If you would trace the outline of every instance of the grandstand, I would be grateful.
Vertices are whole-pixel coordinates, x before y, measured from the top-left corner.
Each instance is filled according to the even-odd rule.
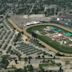
[[[20,28],[23,29],[23,27],[28,25],[35,24],[39,23],[43,21],[47,22],[51,19],[49,17],[45,17],[45,15],[39,14],[35,15],[28,15],[30,16],[26,15],[22,16],[24,15],[15,15],[10,17],[10,21],[11,19],[14,23],[15,24]]]

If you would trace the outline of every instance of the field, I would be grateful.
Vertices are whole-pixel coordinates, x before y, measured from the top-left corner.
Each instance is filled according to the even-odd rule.
[[[38,34],[39,33],[36,33],[36,37],[47,44],[51,46],[56,50],[63,53],[72,54],[72,47],[66,46],[67,45],[62,45],[58,42],[51,39],[50,37]],[[32,32],[37,31],[35,30],[42,32],[43,28],[45,28],[45,27],[50,25],[51,24],[47,25],[41,25],[29,27],[27,30],[28,33],[32,34]],[[67,32],[69,32],[65,30],[60,28],[62,31]],[[54,25],[54,27],[55,27],[55,26]]]

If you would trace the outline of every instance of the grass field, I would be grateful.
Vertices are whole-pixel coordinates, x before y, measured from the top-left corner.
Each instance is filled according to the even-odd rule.
[[[64,45],[60,45],[61,44],[55,41],[53,41],[52,39],[46,36],[39,35],[37,34],[37,38],[44,42],[47,44],[53,47],[55,49],[60,52],[59,52],[68,53],[68,54],[72,54],[72,48]],[[38,30],[41,31],[43,28],[45,28],[46,26],[49,26],[49,25],[38,25],[38,26],[33,26],[27,29],[27,32],[29,33],[32,34],[32,33],[34,30]],[[66,31],[66,30],[63,29],[62,30]],[[61,29],[61,28],[60,28]],[[68,31],[67,31],[68,32]]]

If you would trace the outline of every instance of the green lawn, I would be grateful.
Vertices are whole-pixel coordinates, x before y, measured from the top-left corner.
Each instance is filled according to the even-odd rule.
[[[37,33],[37,38],[41,40],[47,44],[51,46],[55,49],[61,52],[65,53],[72,54],[72,48],[70,48],[66,46],[60,45],[60,43],[54,41],[48,37],[46,36],[38,35]],[[37,25],[39,26],[34,26],[27,29],[27,33],[28,31],[31,35],[34,30],[39,30],[40,31],[47,26],[49,25]],[[54,27],[55,27],[55,26],[54,25]],[[61,28],[60,27],[60,29],[61,29]],[[63,29],[62,28],[62,30],[63,30]]]

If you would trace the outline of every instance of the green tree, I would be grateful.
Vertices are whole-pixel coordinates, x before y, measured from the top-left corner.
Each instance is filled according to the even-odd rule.
[[[22,69],[16,69],[15,72],[24,72],[24,70]]]
[[[4,55],[2,58],[2,61],[1,62],[4,68],[8,68],[7,67],[9,63],[8,59],[8,55]]]
[[[28,65],[27,67],[29,72],[34,72],[33,66],[32,65]]]

